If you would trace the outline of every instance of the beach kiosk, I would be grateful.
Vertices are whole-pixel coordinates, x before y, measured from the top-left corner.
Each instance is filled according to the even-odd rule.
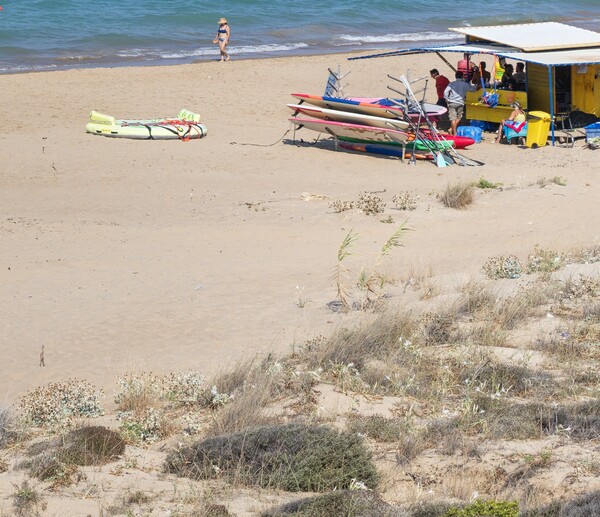
[[[600,33],[556,22],[535,23],[492,26],[449,28],[450,30],[465,35],[465,43],[457,44],[406,49],[350,59],[404,55],[413,53],[436,52],[451,68],[455,68],[441,55],[447,52],[490,55],[526,64],[526,91],[497,90],[499,97],[497,107],[491,108],[480,102],[481,92],[468,92],[466,100],[466,115],[467,119],[497,122],[507,118],[512,110],[510,104],[516,100],[528,111],[546,112],[550,115],[552,143],[555,141],[555,130],[570,127],[570,113],[579,112],[600,117]]]

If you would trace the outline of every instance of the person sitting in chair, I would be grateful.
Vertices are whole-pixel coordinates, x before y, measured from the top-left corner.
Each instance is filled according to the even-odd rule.
[[[513,110],[509,118],[501,121],[498,131],[497,137],[495,142],[499,144],[505,131],[505,127],[507,127],[518,133],[525,127],[526,121],[526,115],[524,111],[523,111],[519,102],[515,101],[511,106]]]

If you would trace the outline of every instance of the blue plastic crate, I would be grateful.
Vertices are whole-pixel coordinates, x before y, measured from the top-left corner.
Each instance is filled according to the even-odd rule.
[[[484,131],[493,131],[496,129],[496,125],[490,122],[486,121],[474,120],[470,120],[470,124],[471,126],[480,128]]]
[[[585,127],[586,135],[586,142],[587,142],[591,139],[596,137],[600,137],[600,121]]]
[[[476,143],[480,143],[482,139],[482,134],[483,130],[481,128],[472,126],[458,126],[457,129],[457,135],[472,138]]]

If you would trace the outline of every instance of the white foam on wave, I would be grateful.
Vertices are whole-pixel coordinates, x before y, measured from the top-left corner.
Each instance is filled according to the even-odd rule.
[[[338,36],[338,40],[343,41],[337,46],[346,46],[350,44],[376,43],[399,42],[422,41],[437,41],[463,39],[465,36],[451,32],[431,32],[406,33],[378,35],[380,36],[358,35],[356,36],[344,34]]]
[[[6,66],[0,67],[0,73],[6,73],[4,72],[13,73],[26,72],[45,71],[52,70],[58,68],[58,66],[54,64],[50,64],[46,65],[32,65],[30,66],[24,65]]]
[[[294,50],[308,47],[308,44],[302,43],[297,43],[288,45],[276,44],[251,45],[243,46],[232,46],[227,48],[229,52],[237,54],[246,54],[250,53],[255,54],[259,53],[282,52]],[[181,59],[183,58],[213,55],[218,52],[218,47],[214,46],[209,48],[202,48],[189,51],[175,52],[169,52],[161,53],[160,57],[164,59]]]

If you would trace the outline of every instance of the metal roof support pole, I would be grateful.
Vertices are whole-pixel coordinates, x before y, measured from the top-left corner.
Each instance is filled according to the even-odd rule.
[[[549,85],[550,105],[549,103],[550,109],[551,137],[552,145],[555,146],[555,133],[554,110],[554,98],[553,69],[553,65],[548,66]]]

